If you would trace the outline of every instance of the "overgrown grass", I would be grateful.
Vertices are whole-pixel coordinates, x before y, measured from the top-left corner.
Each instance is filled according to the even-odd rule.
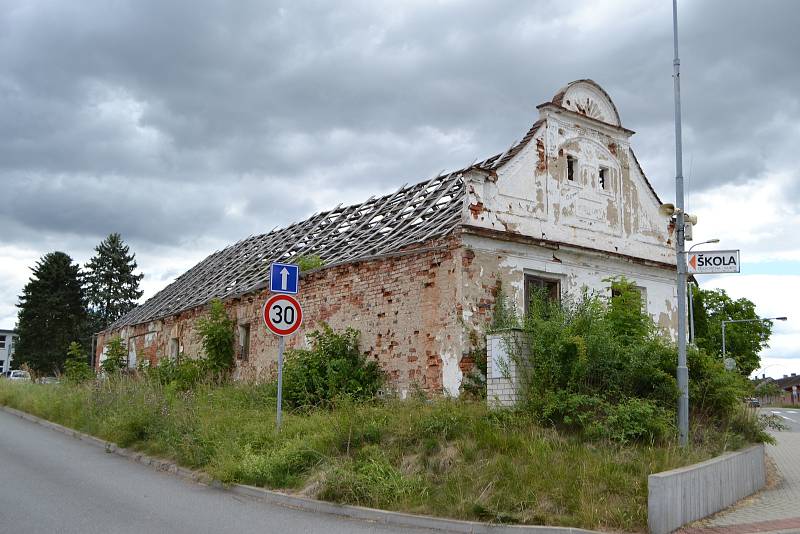
[[[171,458],[183,465],[204,470],[226,483],[239,482],[296,492],[331,501],[463,519],[640,531],[646,527],[647,475],[702,460],[746,442],[738,433],[717,430],[711,425],[694,428],[694,445],[683,450],[669,441],[660,445],[590,443],[552,428],[541,428],[527,413],[488,410],[483,403],[449,400],[390,400],[368,403],[343,402],[330,409],[318,409],[286,414],[282,432],[276,433],[274,425],[275,403],[273,385],[201,385],[187,391],[136,378],[124,377],[81,385],[40,385],[0,381],[0,403],[150,454]]]

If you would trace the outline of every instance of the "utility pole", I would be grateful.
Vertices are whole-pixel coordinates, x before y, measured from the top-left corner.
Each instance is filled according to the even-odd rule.
[[[686,337],[686,312],[687,269],[684,253],[685,223],[684,200],[684,189],[682,167],[682,141],[680,91],[680,64],[678,46],[677,0],[673,0],[673,20],[674,54],[673,66],[676,163],[676,219],[677,298],[678,316],[678,355],[677,378],[679,391],[678,412],[678,422],[680,441],[681,446],[686,446],[688,442],[689,424],[689,403],[688,370],[686,359],[687,342]]]

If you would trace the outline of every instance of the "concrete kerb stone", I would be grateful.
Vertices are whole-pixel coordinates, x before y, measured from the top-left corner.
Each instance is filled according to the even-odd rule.
[[[568,527],[535,526],[521,525],[502,525],[447,519],[326,502],[245,485],[237,484],[226,486],[219,481],[211,478],[208,474],[188,469],[166,460],[149,456],[139,452],[120,447],[115,444],[43,419],[19,410],[0,405],[0,410],[75,438],[138,463],[189,481],[206,485],[213,488],[228,491],[236,495],[271,504],[314,513],[322,513],[390,525],[468,534],[521,534],[525,533],[546,534],[599,534],[599,531]]]

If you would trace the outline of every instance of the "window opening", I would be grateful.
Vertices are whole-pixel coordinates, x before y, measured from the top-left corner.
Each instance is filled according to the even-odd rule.
[[[607,168],[601,167],[599,170],[599,182],[600,188],[604,190],[607,188],[607,184],[608,170]]]
[[[6,348],[6,336],[2,335],[4,336],[0,336],[0,349],[2,349]]]
[[[239,325],[239,343],[240,347],[238,358],[244,361],[247,361],[249,357],[250,341],[250,325]]]
[[[543,295],[550,300],[554,302],[560,302],[560,284],[558,280],[548,279],[526,274],[525,277],[525,314],[528,315],[530,308],[530,304],[533,298],[538,295]]]
[[[567,179],[570,181],[574,181],[576,158],[568,155],[567,158]]]
[[[171,338],[169,345],[169,358],[174,361],[178,359],[179,353],[179,342],[178,338]]]
[[[135,342],[131,342],[128,354],[128,368],[135,369],[137,366],[137,355],[136,346]]]
[[[646,288],[641,286],[634,286],[633,289],[638,293],[640,301],[641,308],[644,313],[647,313],[647,295]],[[618,288],[610,288],[612,298],[621,296],[621,292]]]

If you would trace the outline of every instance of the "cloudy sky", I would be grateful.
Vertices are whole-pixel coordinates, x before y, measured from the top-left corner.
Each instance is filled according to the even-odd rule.
[[[106,234],[119,231],[138,256],[147,297],[212,251],[251,234],[261,233],[340,203],[356,202],[499,152],[523,135],[537,115],[536,108],[569,80],[589,77],[602,84],[617,104],[625,126],[637,131],[632,143],[647,174],[664,201],[674,200],[671,1],[667,0],[505,1],[326,1],[0,0],[0,329],[15,326],[17,299],[37,257],[61,249],[83,264]],[[743,274],[702,278],[703,287],[720,287],[756,302],[761,315],[789,315],[790,321],[779,324],[763,363],[769,375],[800,371],[800,73],[798,67],[800,3],[788,0],[683,0],[680,12],[685,164],[689,210],[700,216],[695,239],[720,238],[720,248],[741,248]]]

